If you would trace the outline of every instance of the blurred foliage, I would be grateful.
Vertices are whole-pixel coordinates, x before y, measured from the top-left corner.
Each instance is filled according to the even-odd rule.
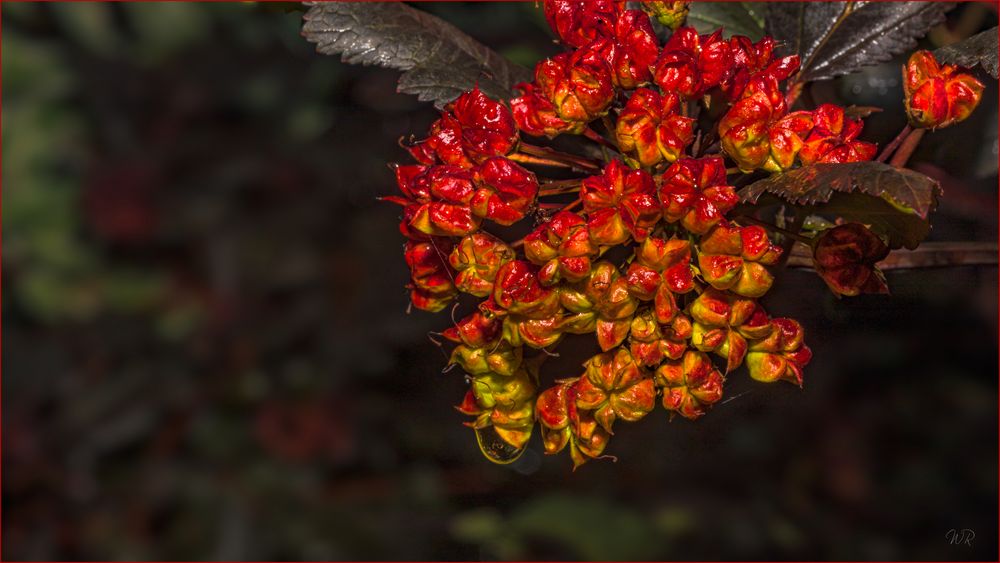
[[[695,425],[653,416],[611,445],[623,463],[594,463],[570,475],[566,460],[544,459],[536,441],[516,463],[500,468],[483,461],[453,408],[466,386],[458,372],[440,373],[446,357],[428,337],[444,319],[408,313],[397,209],[374,199],[395,189],[386,162],[405,159],[395,140],[426,128],[436,116],[429,106],[395,93],[396,72],[344,66],[333,58],[317,56],[299,35],[300,13],[286,5],[261,3],[4,3],[3,66],[3,326],[3,558],[8,559],[895,559],[995,559],[997,555],[997,269],[991,267],[890,273],[894,295],[836,301],[813,274],[792,271],[769,297],[805,324],[816,354],[804,388],[754,388],[739,374],[728,383],[725,401]],[[996,240],[997,82],[991,84],[978,118],[925,138],[913,165],[943,182],[932,240]],[[420,4],[526,66],[557,51],[535,4]],[[866,139],[886,143],[903,124],[898,61],[813,87],[807,99],[886,107],[867,121]],[[976,4],[961,6],[927,42],[996,25],[996,9]],[[545,367],[549,375],[574,376],[588,350],[568,351]],[[977,535],[973,547],[949,545],[944,535],[952,528],[973,528]]]

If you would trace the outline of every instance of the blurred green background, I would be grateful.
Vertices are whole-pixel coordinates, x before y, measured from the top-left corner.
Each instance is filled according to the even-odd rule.
[[[695,424],[656,412],[638,424],[623,425],[608,449],[620,461],[591,463],[572,474],[568,457],[543,458],[537,436],[521,460],[503,468],[485,462],[455,409],[466,387],[457,371],[441,374],[446,357],[427,335],[448,325],[448,314],[409,313],[397,207],[374,199],[395,190],[386,162],[406,160],[397,138],[425,131],[436,115],[430,106],[395,92],[396,71],[348,66],[317,54],[299,35],[302,14],[283,4],[229,3],[3,3],[2,74],[3,208],[3,559],[788,559],[997,559],[997,268],[974,267],[889,273],[893,295],[838,300],[808,271],[785,272],[765,301],[770,311],[800,318],[816,355],[804,387],[753,384],[741,371],[730,378],[724,402]],[[989,90],[972,120],[926,137],[911,164],[942,181],[946,196],[934,217],[932,240],[997,240],[997,82],[983,76]],[[527,67],[557,50],[535,3],[420,4]],[[886,107],[868,120],[864,138],[884,145],[903,125],[898,60],[813,88],[814,100]],[[997,24],[996,6],[965,3],[922,43],[932,48]],[[546,367],[552,377],[576,375],[573,352]],[[968,528],[977,534],[971,546],[948,544],[948,530]]]

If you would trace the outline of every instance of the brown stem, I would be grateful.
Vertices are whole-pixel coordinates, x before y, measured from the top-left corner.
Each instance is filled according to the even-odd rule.
[[[796,82],[789,87],[785,99],[786,107],[791,108],[802,92],[804,84],[800,82]]]
[[[607,148],[617,151],[617,145],[616,145],[589,127],[584,130],[584,136],[589,139],[596,142],[601,145]]]
[[[616,128],[609,115],[605,114],[602,118],[602,123],[610,139],[617,145]]]
[[[578,182],[573,186],[568,186],[560,188],[538,190],[538,197],[548,197],[569,194],[578,192],[580,188],[580,182]]]
[[[567,186],[576,185],[583,181],[582,179],[576,178],[570,179],[562,179],[558,180],[554,179],[541,179],[540,184],[543,188],[552,187],[563,187]]]
[[[601,167],[600,163],[583,157],[559,151],[546,147],[540,147],[521,142],[519,146],[519,151],[524,154],[570,165],[589,171],[599,171]]]
[[[545,196],[559,195],[569,193],[573,193],[579,191],[582,181],[579,179],[570,179],[566,180],[553,180],[541,183],[538,194],[540,197]]]
[[[924,135],[926,129],[915,129],[904,140],[899,148],[893,156],[889,163],[892,167],[900,168],[904,167]]]
[[[695,139],[692,145],[691,150],[691,154],[695,155],[699,153],[701,147],[702,139],[702,133],[700,129],[696,133]]]
[[[913,129],[908,123],[890,143],[886,145],[881,154],[876,158],[875,162],[885,162],[887,158],[891,155],[905,138],[909,135],[912,130]]]
[[[711,133],[707,136],[707,140],[703,141],[702,146],[698,155],[699,158],[704,156],[708,154],[714,150],[719,148],[718,136]]]
[[[914,250],[899,249],[891,251],[887,258],[877,264],[881,270],[890,270],[966,266],[994,266],[998,264],[998,245],[993,242],[926,242]],[[791,250],[787,265],[794,268],[804,268],[811,269],[813,265],[811,248],[803,244],[797,244]]]
[[[798,234],[808,214],[808,210],[795,208],[793,217],[791,223],[787,224],[789,234],[784,241],[782,245],[782,254],[779,260],[780,267],[787,267],[788,261],[790,257],[792,248],[798,243],[803,244],[808,244],[807,239]]]
[[[538,157],[526,154],[514,152],[506,157],[511,160],[522,163],[565,168],[572,168],[573,165],[563,162]]]

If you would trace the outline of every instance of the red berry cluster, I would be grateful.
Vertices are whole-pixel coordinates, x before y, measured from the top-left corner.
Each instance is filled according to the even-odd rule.
[[[450,359],[467,373],[471,386],[458,410],[474,418],[468,425],[494,434],[514,452],[523,450],[537,422],[547,454],[569,447],[575,465],[602,456],[617,420],[636,421],[652,411],[657,401],[672,414],[695,420],[721,399],[726,376],[744,363],[756,381],[802,383],[802,371],[811,355],[797,321],[769,316],[756,300],[769,291],[782,252],[762,226],[731,213],[738,203],[733,176],[756,171],[779,172],[799,164],[869,160],[876,147],[857,139],[862,125],[833,104],[809,111],[788,111],[795,95],[780,86],[798,71],[798,56],[775,58],[774,40],[707,34],[680,25],[688,9],[685,2],[649,2],[640,10],[626,10],[624,2],[547,0],[543,8],[549,24],[568,50],[536,65],[533,82],[518,85],[522,94],[505,105],[474,89],[448,104],[426,138],[407,145],[418,164],[395,167],[401,195],[387,198],[404,206],[401,230],[406,237],[413,306],[438,312],[463,292],[483,299],[475,310],[443,334],[456,344]],[[566,334],[594,334],[601,352],[586,361],[583,371],[540,391],[539,362]],[[527,136],[552,138],[566,134],[582,135],[590,145],[589,157],[535,145]],[[831,245],[827,277],[848,283],[870,271],[849,269]],[[504,241],[497,233],[527,217],[536,219],[532,230],[517,242]],[[662,47],[654,31],[650,14],[675,31]],[[534,171],[554,170],[562,177],[538,180]]]

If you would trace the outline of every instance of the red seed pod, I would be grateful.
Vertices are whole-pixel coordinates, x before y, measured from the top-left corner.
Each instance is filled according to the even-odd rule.
[[[584,208],[588,216],[588,226],[592,242],[601,245],[613,245],[620,244],[632,238],[638,241],[644,240],[659,219],[659,207],[656,197],[655,185],[651,176],[643,170],[633,170],[619,160],[613,160],[605,168],[601,175],[589,177],[583,180],[580,193]]]
[[[448,113],[442,113],[441,117],[431,125],[427,138],[419,141],[410,140],[408,144],[401,140],[402,144],[415,160],[422,164],[431,165],[442,163],[462,167],[469,167],[473,165],[472,161],[466,156],[461,143],[461,125],[454,116]]]
[[[773,124],[784,116],[787,108],[776,78],[765,74],[759,74],[750,80],[743,92],[741,98],[735,102],[719,122],[718,130],[722,150],[734,160],[742,171],[749,172],[758,168],[774,169],[768,160],[771,155],[770,132]]]
[[[659,365],[666,359],[680,359],[688,346],[688,341],[692,333],[692,325],[690,319],[682,314],[676,315],[670,323],[661,325],[652,309],[645,309],[635,315],[631,323],[629,341],[629,349],[635,361],[642,366],[654,367]]]
[[[570,454],[574,464],[574,470],[581,465],[591,459],[596,459],[601,457],[610,439],[610,434],[597,421],[592,411],[579,409],[573,429],[573,437]]]
[[[760,167],[765,170],[772,172],[778,172],[786,170],[792,167],[804,145],[803,139],[807,137],[814,127],[813,111],[796,111],[785,116],[770,126],[768,133],[769,147],[769,153],[765,161]]]
[[[602,45],[600,41],[591,46],[569,53],[562,53],[538,63],[535,70],[535,83],[538,94],[551,102],[558,117],[563,120],[573,122],[588,122],[605,114],[614,96],[614,86],[610,69],[599,50]]]
[[[458,290],[467,293],[481,297],[486,297],[492,294],[494,281],[500,267],[515,258],[515,252],[502,241],[487,233],[478,232],[464,237],[456,246],[449,256],[449,263],[456,272],[455,284]]]
[[[727,185],[725,163],[719,156],[699,159],[681,159],[672,164],[660,179],[659,197],[663,210],[664,219],[670,222],[680,221],[686,230],[696,234],[703,234],[720,221],[724,215],[739,202],[733,186]]]
[[[560,341],[564,334],[563,318],[560,312],[556,312],[545,318],[531,318],[517,314],[508,315],[504,320],[503,331],[504,339],[512,345],[518,347],[526,345],[536,349],[548,348],[555,345]]]
[[[396,167],[397,182],[404,197],[391,196],[383,199],[404,205],[404,218],[400,228],[403,233],[411,238],[420,238],[416,233],[435,236],[463,236],[477,230],[480,222],[469,207],[476,190],[472,173],[460,167],[444,165],[433,166],[410,165]]]
[[[535,406],[536,418],[539,420],[546,454],[556,454],[568,445],[575,469],[590,460],[601,456],[610,438],[610,433],[597,423],[592,411],[578,409],[576,403],[576,384],[579,379],[566,380],[540,394]]]
[[[662,273],[662,280],[672,292],[680,294],[686,293],[692,290],[694,286],[690,267],[691,251],[690,241],[675,238],[667,239],[652,237],[643,242],[636,250],[637,263]]]
[[[482,348],[494,343],[500,337],[502,325],[499,318],[477,311],[460,320],[453,326],[443,331],[442,335],[453,342],[475,348]]]
[[[653,299],[661,285],[662,279],[660,272],[636,262],[632,262],[627,270],[626,275],[630,292],[633,296],[642,301],[649,301]]]
[[[733,371],[743,362],[747,349],[747,340],[762,339],[770,332],[766,314],[754,300],[713,289],[708,289],[699,296],[691,306],[690,314],[694,322],[692,328],[691,343],[694,348],[706,352],[712,351],[727,361],[727,373]]]
[[[517,147],[518,133],[511,111],[501,103],[488,98],[476,87],[470,92],[465,93],[445,107],[452,112],[461,127],[461,140],[463,149],[473,162],[480,163],[493,156],[503,156],[513,151]]]
[[[620,115],[616,125],[616,134],[620,149],[625,153],[635,158],[642,166],[649,167],[662,161],[673,162],[682,156],[685,148],[693,141],[695,120],[678,114],[680,102],[678,95],[670,93],[662,95],[650,89],[640,88],[635,91],[626,104]]]
[[[633,89],[652,80],[652,68],[659,54],[659,45],[648,16],[639,10],[627,10],[619,15],[615,25],[613,41],[605,54],[605,58],[613,72],[613,78],[616,85],[625,89]]]
[[[874,144],[855,140],[862,130],[861,120],[846,118],[843,108],[830,104],[823,104],[812,111],[812,129],[807,131],[797,131],[796,133],[802,140],[802,146],[798,154],[799,160],[805,165],[816,163],[841,163],[865,161],[874,157],[877,149]]]
[[[538,278],[538,267],[528,262],[520,260],[514,260],[503,265],[497,273],[493,297],[496,305],[508,312],[526,317],[530,319],[549,319],[559,311],[559,291],[542,286]]]
[[[591,242],[585,219],[579,215],[566,211],[560,211],[548,221],[540,225],[524,239],[524,252],[528,260],[542,267],[539,273],[539,279],[543,285],[550,286],[564,280],[570,282],[580,281],[589,275],[591,268],[591,258],[598,254],[599,248]]]
[[[566,121],[559,117],[552,102],[537,93],[537,89],[533,84],[521,83],[516,86],[525,94],[510,101],[514,118],[519,128],[526,133],[536,136],[544,136],[552,138],[564,133],[579,134],[587,127],[585,122]]]
[[[748,370],[753,379],[764,382],[783,380],[802,386],[803,380],[803,369],[812,358],[811,350],[804,343],[804,332],[800,324],[795,320],[786,318],[775,318],[770,320],[771,332],[765,339],[751,344],[746,359]]]
[[[535,174],[504,157],[493,157],[488,159],[475,170],[476,191],[469,201],[471,211],[474,216],[488,219],[502,225],[510,225],[522,219],[528,211],[535,203],[539,187]]]
[[[700,242],[698,258],[700,271],[704,280],[717,289],[730,290],[741,296],[754,298],[761,297],[769,290],[773,282],[773,275],[763,266],[776,264],[782,253],[782,249],[771,243],[765,230],[758,225],[742,227],[721,223],[704,236]]]
[[[664,92],[676,94],[688,99],[696,98],[700,93],[702,83],[699,71],[698,58],[698,51],[700,47],[696,31],[691,28],[683,27],[675,31],[664,47],[655,65],[654,72],[654,81]]]
[[[977,106],[981,98],[984,87],[982,83],[958,67],[946,64],[939,64],[930,51],[916,51],[903,68],[903,84],[905,96],[905,105],[910,123],[913,127],[934,129],[948,126],[966,119]]]
[[[604,430],[611,434],[613,423],[618,419],[633,422],[639,420],[651,411],[655,405],[656,392],[652,376],[636,364],[627,348],[620,348],[616,351],[599,354],[589,359],[585,364],[585,373],[575,385],[576,393],[576,404],[578,409],[593,411],[594,417]]]
[[[405,246],[404,256],[411,273],[411,301],[416,308],[432,312],[440,311],[452,300],[457,292],[452,281],[452,274],[446,262],[447,255],[451,250],[452,243],[447,239],[435,238],[425,241],[408,241]]]
[[[535,409],[535,415],[540,424],[543,445],[546,453],[550,455],[560,452],[570,441],[572,434],[571,425],[576,412],[575,401],[571,396],[572,392],[572,384],[562,383],[549,388],[542,392],[537,399]]]
[[[663,390],[663,408],[692,420],[704,415],[708,408],[722,398],[724,377],[712,364],[708,356],[701,352],[688,350],[680,360],[666,362],[657,369],[655,376],[655,384]]]
[[[609,262],[602,261],[595,264],[589,277],[580,283],[561,287],[560,304],[571,313],[564,321],[563,328],[566,332],[578,334],[595,332],[598,343],[602,350],[607,351],[621,344],[627,336],[632,316],[638,307],[638,301],[632,296],[627,279],[621,275],[617,268]]]
[[[585,283],[583,292],[590,302],[596,315],[596,336],[602,351],[607,351],[621,344],[627,336],[632,316],[639,305],[628,290],[628,283],[613,264],[603,261],[594,265],[591,276]]]
[[[888,256],[889,248],[879,237],[860,223],[847,223],[825,231],[814,241],[813,256],[815,269],[833,292],[839,295],[855,296],[861,293],[888,293],[888,287],[882,274],[875,264]]]
[[[476,87],[445,106],[442,117],[432,125],[429,137],[407,148],[418,162],[426,164],[442,163],[469,168],[491,157],[507,155],[515,149],[518,141],[518,132],[511,111],[501,103],[490,99]]]
[[[730,49],[733,59],[733,71],[729,77],[722,81],[721,88],[732,101],[740,98],[752,77],[761,73],[769,76],[779,82],[788,78],[799,69],[799,57],[795,55],[787,56],[777,60],[772,59],[775,42],[772,37],[765,37],[756,43],[744,36],[734,35],[729,40]]]
[[[642,366],[650,366],[654,367],[660,364],[664,358],[664,351],[660,344],[663,334],[652,310],[647,308],[641,310],[632,319],[629,332],[629,350],[635,362]]]
[[[678,239],[663,239],[651,237],[635,250],[636,261],[630,264],[626,277],[630,293],[638,299],[645,301],[653,300],[655,316],[660,323],[670,323],[679,311],[674,294],[682,294],[691,291],[694,287],[693,276],[690,265],[691,255],[690,243],[686,240]]]
[[[662,50],[655,64],[654,80],[664,92],[676,93],[688,99],[696,98],[729,78],[733,70],[733,58],[729,43],[722,38],[721,30],[699,37],[696,31],[689,27],[683,27],[675,31]]]
[[[620,13],[624,10],[625,2],[604,0],[546,0],[544,4],[544,14],[551,29],[566,45],[573,47],[583,47],[596,39],[613,37],[614,25]]]

